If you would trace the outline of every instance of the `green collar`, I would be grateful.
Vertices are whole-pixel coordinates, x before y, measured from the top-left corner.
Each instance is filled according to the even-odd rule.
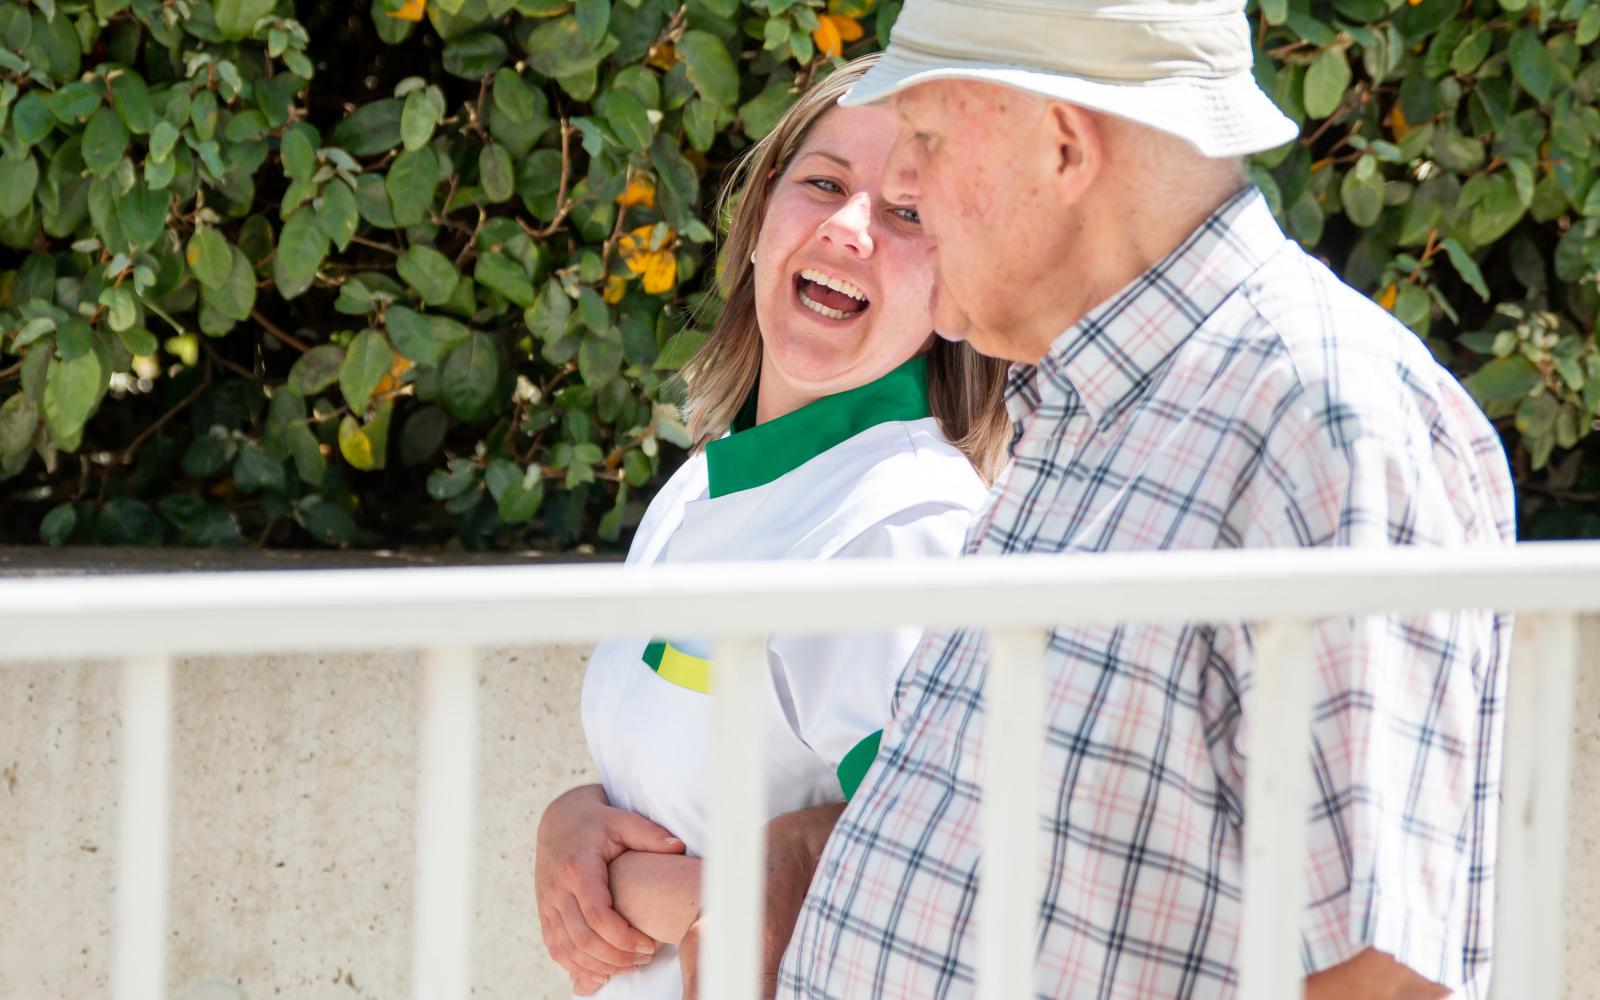
[[[929,416],[926,357],[919,355],[871,383],[816,400],[792,412],[765,423],[753,426],[754,406],[748,403],[735,420],[731,435],[706,443],[709,495],[714,498],[766,485],[868,428],[884,422],[917,420]]]

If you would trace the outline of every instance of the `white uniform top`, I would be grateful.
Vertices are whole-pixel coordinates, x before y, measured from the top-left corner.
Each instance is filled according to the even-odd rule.
[[[689,459],[659,492],[644,516],[628,555],[629,565],[731,560],[954,556],[960,553],[968,524],[988,491],[966,458],[945,439],[927,409],[925,360],[918,357],[873,383],[817,401],[784,417],[725,436]],[[598,645],[589,663],[582,694],[582,717],[588,744],[611,804],[649,817],[682,838],[690,855],[701,856],[705,843],[710,774],[707,641],[692,635],[609,640]],[[872,761],[898,676],[922,634],[916,627],[885,632],[770,636],[765,805],[770,817],[842,798],[841,780],[853,788]],[[666,947],[640,971],[615,977],[595,995],[606,1000],[676,1000],[682,995],[675,948]]]

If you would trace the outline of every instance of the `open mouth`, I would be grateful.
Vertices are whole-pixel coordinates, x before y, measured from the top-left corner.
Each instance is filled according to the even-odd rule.
[[[852,283],[826,274],[815,269],[807,268],[795,275],[795,285],[798,297],[802,305],[821,316],[835,320],[845,320],[861,314],[870,307],[870,301],[864,292]]]

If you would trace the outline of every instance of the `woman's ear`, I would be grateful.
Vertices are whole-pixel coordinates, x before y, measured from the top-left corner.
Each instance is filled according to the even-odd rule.
[[[1105,131],[1097,115],[1078,106],[1052,101],[1041,123],[1050,148],[1050,184],[1062,205],[1071,206],[1081,201],[1104,169],[1106,157]]]

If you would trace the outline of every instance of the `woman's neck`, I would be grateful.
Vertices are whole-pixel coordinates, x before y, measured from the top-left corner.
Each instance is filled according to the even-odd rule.
[[[775,372],[775,365],[764,363],[758,378],[755,423],[759,425],[786,415],[820,398],[818,394],[808,393],[789,383]]]

